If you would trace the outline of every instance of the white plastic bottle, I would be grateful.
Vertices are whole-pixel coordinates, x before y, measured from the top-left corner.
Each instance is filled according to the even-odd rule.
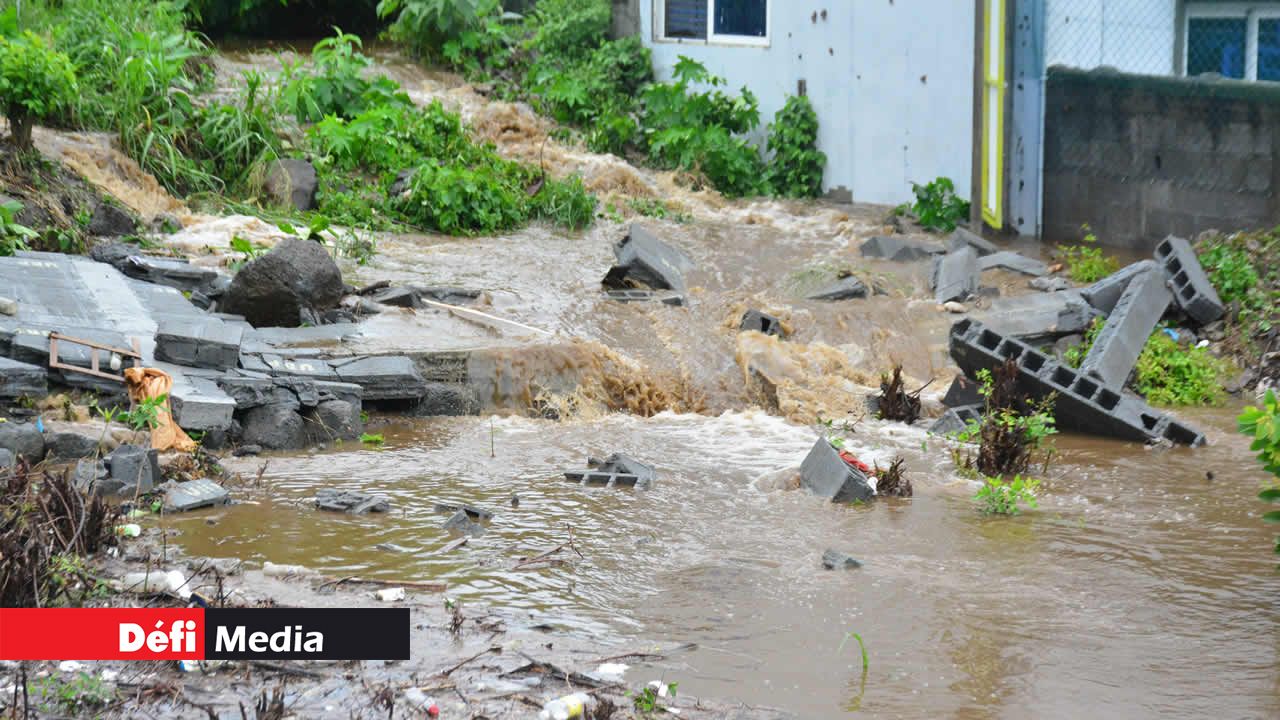
[[[585,709],[594,706],[595,698],[585,693],[574,693],[546,703],[539,715],[539,720],[572,720],[585,717]]]

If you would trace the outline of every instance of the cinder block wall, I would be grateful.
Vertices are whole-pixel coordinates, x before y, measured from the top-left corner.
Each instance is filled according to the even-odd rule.
[[[1046,241],[1081,238],[1081,224],[1089,223],[1102,243],[1148,251],[1169,233],[1190,237],[1210,227],[1226,231],[1280,225],[1280,206],[1276,194],[1280,181],[1280,85],[1217,79],[1194,79],[1123,74],[1108,70],[1083,71],[1050,67],[1046,89],[1043,230]]]

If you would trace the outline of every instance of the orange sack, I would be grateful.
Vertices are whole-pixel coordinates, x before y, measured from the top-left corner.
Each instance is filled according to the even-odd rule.
[[[156,427],[151,430],[151,440],[152,448],[158,450],[175,450],[190,452],[196,448],[196,444],[173,420],[170,409],[169,394],[173,385],[173,379],[165,372],[154,368],[131,367],[124,370],[127,391],[131,401],[136,404],[148,399],[164,396],[164,401],[158,409]]]

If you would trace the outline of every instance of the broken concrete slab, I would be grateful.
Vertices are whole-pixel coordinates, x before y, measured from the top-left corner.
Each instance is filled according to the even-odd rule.
[[[1058,276],[1046,276],[1035,278],[1029,281],[1028,285],[1033,289],[1051,293],[1068,290],[1072,287],[1071,282],[1065,278]]]
[[[18,422],[15,418],[0,423],[0,449],[8,450],[17,458],[25,459],[32,464],[38,463],[44,458],[46,449],[45,438],[39,427],[33,422]]]
[[[14,399],[25,396],[31,398],[41,397],[47,394],[47,371],[45,367],[21,362],[4,357],[0,357],[0,398]]]
[[[980,420],[983,409],[982,405],[974,403],[950,408],[928,428],[928,432],[934,435],[947,436],[965,430],[971,421]]]
[[[935,292],[935,299],[940,305],[949,301],[961,301],[977,293],[979,283],[978,254],[972,247],[965,246],[950,252],[946,255],[935,259],[932,276],[932,286]]]
[[[989,241],[965,228],[959,226],[948,238],[946,242],[948,250],[952,251],[966,247],[972,247],[978,255],[983,256],[999,252],[999,248]]]
[[[751,309],[744,313],[739,327],[740,331],[754,331],[786,339],[786,330],[779,319],[771,315],[755,309]]]
[[[1000,268],[1036,277],[1043,276],[1048,273],[1048,266],[1042,262],[1011,251],[998,251],[980,258],[978,263],[980,271],[984,271],[995,268]]]
[[[988,327],[1002,334],[1020,338],[1033,344],[1053,342],[1059,336],[1084,332],[1099,313],[1082,298],[1080,291],[1070,290],[1062,292],[1039,294],[1031,294],[994,300],[989,309],[977,313],[977,318]]]
[[[225,370],[235,368],[238,364],[243,331],[241,326],[224,322],[216,318],[209,317],[186,320],[176,320],[164,319],[159,322],[155,340],[155,358],[183,366]]]
[[[871,499],[875,493],[866,475],[845,461],[826,438],[820,436],[800,466],[801,485],[819,497],[827,498],[834,502],[865,501]]]
[[[936,255],[943,254],[947,251],[943,245],[933,242],[914,240],[899,236],[881,236],[872,236],[860,246],[860,252],[865,257],[880,258],[897,262],[906,262],[924,259]]]
[[[128,257],[120,269],[123,273],[133,278],[156,284],[172,287],[181,291],[192,292],[220,285],[225,288],[230,282],[230,277],[226,278],[224,286],[219,280],[221,273],[211,268],[194,265],[183,259],[171,258],[162,258],[136,254]]]
[[[159,486],[164,494],[164,512],[184,512],[197,509],[227,504],[229,500],[229,490],[208,478],[179,483],[171,481]]]
[[[1144,260],[1129,265],[1101,280],[1081,290],[1080,294],[1089,304],[1103,314],[1109,314],[1114,307],[1132,279],[1160,267],[1154,260]]]
[[[158,461],[158,454],[156,450],[135,445],[124,444],[119,446],[104,458],[110,481],[119,486],[112,489],[112,494],[131,496],[150,492],[163,477]]]
[[[433,505],[434,511],[439,512],[456,513],[460,511],[465,512],[471,519],[479,521],[490,521],[495,516],[492,512],[478,507],[466,504],[443,502],[438,502]]]
[[[305,388],[309,385],[314,393],[314,383],[300,378],[251,377],[229,374],[216,379],[216,384],[234,401],[236,410],[245,410],[266,405],[282,405],[297,409],[302,407],[297,388],[302,388],[305,395]],[[277,381],[292,381],[287,383]]]
[[[1200,325],[1205,325],[1216,321],[1225,314],[1225,307],[1200,263],[1194,250],[1186,239],[1171,235],[1156,246],[1155,258],[1161,265],[1171,285],[1174,298],[1185,313]]]
[[[1111,312],[1080,367],[1081,372],[1101,379],[1104,385],[1117,389],[1123,387],[1148,339],[1173,299],[1163,271],[1153,269],[1133,279]]]
[[[369,296],[371,300],[382,305],[410,308],[420,305],[417,293],[411,287],[388,287]]]
[[[695,266],[684,253],[662,241],[653,233],[638,223],[630,225],[628,233],[614,248],[616,262],[601,282],[606,289],[619,290],[634,289],[638,287],[656,290],[671,290],[682,294],[686,289],[684,274]]]
[[[482,291],[452,286],[433,286],[411,285],[412,289],[422,298],[429,299],[448,304],[461,305],[476,301],[480,296]]]
[[[230,427],[236,406],[235,401],[220,389],[214,379],[200,376],[191,368],[183,368],[165,363],[155,363],[156,367],[168,373],[174,382],[170,395],[170,404],[175,422],[184,429],[201,431],[224,430]]]
[[[848,275],[806,296],[808,300],[835,301],[851,299],[865,298],[869,293],[868,287],[855,276]]]
[[[823,567],[828,570],[843,569],[854,569],[862,567],[863,563],[852,556],[842,552],[832,549],[828,549],[823,552],[822,561]]]
[[[1148,405],[1140,399],[1103,386],[1101,382],[1053,360],[1024,342],[1001,334],[972,319],[966,319],[953,324],[950,333],[950,355],[967,375],[974,378],[981,369],[992,370],[1013,359],[1018,365],[1018,389],[1033,399],[1041,399],[1056,393],[1057,401],[1055,410],[1056,424],[1061,429],[1145,443],[1163,441],[1192,446],[1204,444],[1203,434]]]
[[[368,400],[391,400],[418,399],[424,396],[427,384],[411,359],[405,356],[369,356],[332,362],[337,380],[358,385],[363,389],[363,399]]]
[[[343,512],[348,514],[359,515],[370,512],[381,513],[389,512],[390,506],[390,499],[384,495],[324,488],[318,491],[315,503],[317,509],[334,512]]]
[[[588,470],[565,471],[564,476],[568,479],[586,485],[604,485],[608,487],[622,486],[633,487],[637,489],[649,489],[656,478],[656,472],[653,467],[638,461],[624,454],[616,453],[611,455],[603,461],[588,458]]]
[[[464,510],[459,510],[454,514],[444,523],[443,528],[451,532],[457,533],[470,536],[480,536],[486,531],[483,525],[472,520],[468,514]]]
[[[341,400],[333,399],[320,402],[313,411],[304,417],[310,442],[314,444],[356,440],[360,438],[365,427],[361,417],[361,405]]]

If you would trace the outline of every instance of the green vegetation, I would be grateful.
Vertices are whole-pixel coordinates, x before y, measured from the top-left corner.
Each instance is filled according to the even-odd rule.
[[[1218,403],[1224,393],[1221,380],[1228,370],[1228,364],[1210,353],[1207,348],[1181,346],[1160,328],[1148,340],[1136,363],[1134,388],[1153,404],[1169,406],[1188,405],[1208,405]]]
[[[637,37],[608,40],[611,6],[606,0],[543,0],[523,19],[504,14],[494,0],[382,0],[379,14],[395,18],[391,34],[425,57],[445,61],[474,80],[493,82],[499,98],[528,101],[537,111],[576,130],[591,150],[645,159],[658,168],[680,170],[730,196],[773,194],[791,197],[811,197],[819,194],[825,156],[815,149],[817,118],[805,98],[791,98],[772,123],[768,147],[774,159],[766,166],[759,148],[744,138],[760,122],[757,100],[745,87],[735,96],[721,91],[724,82],[695,61],[681,56],[670,83],[653,83],[650,53]]]
[[[363,433],[360,438],[361,443],[374,446],[380,446],[385,442],[383,434]]]
[[[1070,367],[1078,369],[1083,363],[1094,343],[1098,334],[1105,325],[1104,318],[1096,317],[1091,322],[1085,332],[1083,340],[1080,344],[1070,348],[1064,353],[1064,360]]]
[[[814,197],[820,194],[826,155],[816,149],[818,125],[818,118],[807,97],[789,97],[769,127],[768,150],[774,154],[766,174],[766,180],[776,195],[795,198]]]
[[[1230,235],[1212,234],[1198,241],[1199,259],[1223,302],[1239,310],[1228,314],[1227,322],[1234,328],[1228,349],[1244,354],[1251,349],[1253,341],[1269,333],[1280,324],[1280,228],[1270,230],[1238,233]]]
[[[984,398],[984,413],[979,419],[971,421],[965,429],[954,434],[955,439],[964,442],[978,441],[976,457],[972,452],[953,450],[953,461],[963,471],[986,476],[1000,477],[1027,473],[1039,454],[1043,453],[1046,466],[1052,450],[1045,448],[1048,438],[1057,432],[1053,410],[1057,396],[1051,395],[1035,403],[1016,394],[1017,365],[1010,361],[993,373],[985,369],[978,373],[979,391]]]
[[[996,477],[985,477],[983,485],[973,497],[981,506],[982,514],[1017,515],[1020,511],[1020,503],[1032,508],[1037,508],[1036,494],[1040,482],[1033,478],[1026,478],[1017,474],[1012,481],[1005,481]]]
[[[1250,449],[1258,454],[1258,459],[1265,471],[1280,479],[1280,401],[1273,390],[1268,389],[1261,407],[1249,406],[1238,416],[1238,428],[1240,433],[1253,439]],[[1259,499],[1269,503],[1280,502],[1280,485],[1274,485],[1259,492]],[[1263,516],[1265,522],[1280,523],[1280,510],[1267,511]],[[1280,538],[1276,539],[1275,553],[1280,554]]]
[[[1067,266],[1068,274],[1072,280],[1082,283],[1093,283],[1119,270],[1119,261],[1114,257],[1104,255],[1102,249],[1096,246],[1097,238],[1087,224],[1082,228],[1085,234],[1083,238],[1084,245],[1060,247],[1060,257]]]
[[[168,398],[167,393],[158,396],[145,399],[137,403],[129,412],[124,414],[122,418],[125,423],[135,431],[152,430],[159,426],[159,413],[164,408]]]
[[[646,686],[638,693],[626,693],[632,700],[633,706],[636,711],[646,716],[665,709],[661,701],[664,697],[676,698],[678,683],[670,683],[665,685],[665,692],[656,688],[651,684]]]
[[[912,182],[912,188],[917,200],[912,204],[899,206],[895,211],[900,215],[913,214],[919,223],[927,230],[948,233],[954,231],[960,222],[966,220],[970,213],[970,202],[956,196],[953,180],[946,177],[940,177],[924,185]]]
[[[76,78],[69,59],[65,54],[51,49],[43,38],[29,30],[16,37],[0,37],[0,106],[8,120],[14,143],[21,152],[32,148],[32,129],[35,122],[52,118],[71,103],[77,92]]]
[[[22,204],[16,201],[10,200],[0,204],[0,256],[11,256],[17,251],[29,249],[27,241],[38,238],[38,233],[16,221],[16,214],[22,210]]]
[[[78,716],[82,713],[91,713],[102,708],[114,699],[114,689],[96,675],[87,672],[79,671],[69,677],[65,677],[55,674],[30,680],[24,691],[44,713],[68,712]]]

